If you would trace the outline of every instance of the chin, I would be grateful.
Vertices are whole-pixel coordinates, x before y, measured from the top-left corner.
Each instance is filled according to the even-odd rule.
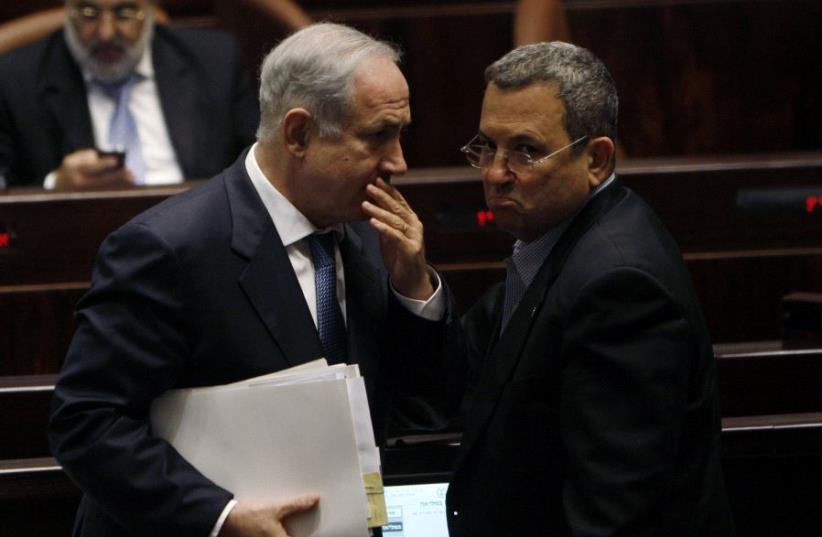
[[[518,234],[518,230],[521,228],[519,220],[509,213],[497,209],[493,209],[494,213],[494,223],[497,228],[510,234],[516,237]]]
[[[362,221],[370,219],[371,218],[360,209],[353,214],[353,217],[348,220],[349,222]]]
[[[343,214],[338,215],[338,218],[331,224],[342,224],[359,221],[365,220],[369,218],[362,210],[359,206],[357,208],[347,211]]]

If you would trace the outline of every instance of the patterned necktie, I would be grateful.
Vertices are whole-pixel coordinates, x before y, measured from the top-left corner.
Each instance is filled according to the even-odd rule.
[[[315,272],[315,283],[318,331],[322,345],[329,363],[345,363],[347,351],[346,338],[346,328],[337,296],[336,285],[336,270],[334,240],[333,233],[313,234],[307,238],[311,251]]]
[[[145,180],[146,166],[142,153],[142,149],[135,119],[129,108],[130,99],[133,87],[139,75],[133,75],[120,81],[112,82],[94,82],[115,102],[115,108],[110,120],[108,142],[110,148],[117,150],[121,149],[126,151],[126,166],[133,174],[137,184],[143,184]]]
[[[500,333],[504,331],[517,306],[521,300],[525,292],[526,288],[522,278],[517,270],[516,266],[512,258],[508,257],[505,261],[506,267],[506,276],[503,315]]]

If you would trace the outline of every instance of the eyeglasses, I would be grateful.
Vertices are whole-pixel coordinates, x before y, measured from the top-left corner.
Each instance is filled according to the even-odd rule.
[[[110,12],[116,22],[125,23],[132,23],[144,20],[146,15],[145,9],[136,5],[128,4],[117,5],[111,8],[104,8],[89,4],[85,4],[73,7],[69,11],[70,16],[76,20],[88,24],[97,24],[102,19],[104,12]]]
[[[589,136],[585,135],[547,155],[536,159],[530,154],[524,151],[508,149],[501,149],[503,159],[509,170],[517,174],[526,173],[536,166],[565,150],[589,138]],[[477,141],[481,135],[477,135],[459,150],[465,155],[468,162],[473,167],[482,169],[490,167],[495,160],[498,149]]]

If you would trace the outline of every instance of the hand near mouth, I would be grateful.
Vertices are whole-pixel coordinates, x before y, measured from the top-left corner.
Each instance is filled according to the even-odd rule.
[[[364,213],[370,217],[369,223],[379,234],[384,263],[389,272],[392,285],[396,291],[407,297],[419,300],[428,300],[435,290],[425,255],[423,226],[418,217],[398,190],[379,177],[375,183],[367,186],[367,193],[371,199],[363,202],[362,207]]]

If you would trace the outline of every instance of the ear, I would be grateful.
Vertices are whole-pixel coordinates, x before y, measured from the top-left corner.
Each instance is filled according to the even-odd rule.
[[[594,138],[589,141],[586,151],[588,177],[591,188],[595,188],[607,179],[610,175],[612,171],[612,162],[614,157],[615,145],[611,138],[602,136]]]
[[[309,143],[312,124],[312,116],[305,108],[295,108],[288,111],[283,118],[281,127],[285,147],[288,152],[297,157],[302,157],[307,149]]]

